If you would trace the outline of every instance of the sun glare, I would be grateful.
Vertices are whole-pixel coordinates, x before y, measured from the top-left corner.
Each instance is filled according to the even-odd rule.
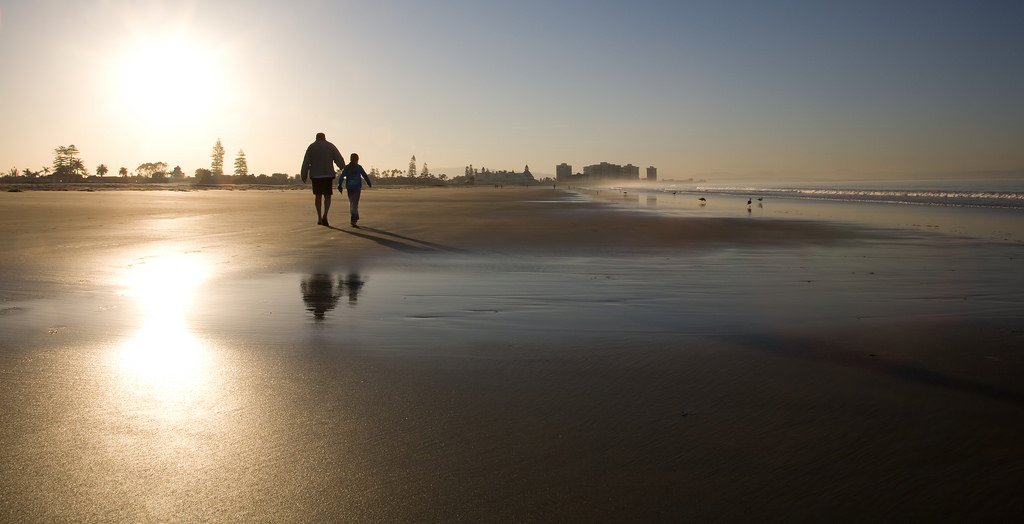
[[[149,389],[163,397],[177,397],[190,391],[201,385],[206,371],[207,353],[203,343],[190,332],[187,319],[195,291],[207,275],[205,265],[191,257],[155,257],[138,261],[131,268],[124,282],[126,288],[122,294],[136,299],[140,308],[141,327],[120,349],[117,359],[125,378]]]
[[[115,64],[115,104],[141,121],[154,126],[170,126],[186,124],[201,125],[224,92],[215,53],[196,40],[183,36],[159,40],[147,39],[136,42]]]

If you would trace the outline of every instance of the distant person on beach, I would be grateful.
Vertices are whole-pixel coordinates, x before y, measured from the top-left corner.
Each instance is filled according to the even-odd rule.
[[[327,141],[324,132],[316,133],[316,140],[308,146],[304,156],[301,171],[301,178],[304,184],[310,177],[315,198],[315,206],[318,218],[317,225],[330,226],[327,217],[331,205],[333,180],[335,176],[334,163],[341,169],[345,168],[344,158],[335,145]]]
[[[358,206],[362,185],[362,180],[365,180],[368,187],[372,187],[372,184],[366,172],[358,163],[359,157],[356,153],[351,153],[349,164],[342,170],[338,185],[339,191],[347,190],[350,204],[351,225],[358,228],[357,223],[359,219]]]

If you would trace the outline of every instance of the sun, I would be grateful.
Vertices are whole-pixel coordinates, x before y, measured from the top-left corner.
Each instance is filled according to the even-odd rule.
[[[216,52],[184,34],[156,39],[141,39],[128,46],[123,55],[115,64],[114,84],[115,103],[121,109],[137,119],[152,126],[177,126],[185,124],[201,124],[223,96],[224,89]]]

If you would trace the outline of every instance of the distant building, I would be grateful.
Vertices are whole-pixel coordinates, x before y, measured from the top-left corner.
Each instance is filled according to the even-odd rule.
[[[646,169],[647,181],[649,182],[653,182],[657,181],[657,170],[654,166],[650,166]]]
[[[556,166],[556,180],[561,181],[566,181],[572,179],[572,166],[567,164],[563,162],[562,164]]]
[[[593,178],[618,178],[621,172],[621,166],[612,164],[605,162],[601,162],[603,163],[583,167],[583,175]]]
[[[639,168],[630,164],[623,166],[604,162],[584,167],[583,174],[592,179],[639,180]]]
[[[478,184],[513,185],[527,185],[536,184],[537,181],[530,172],[527,164],[523,172],[519,173],[512,171],[490,171],[485,168],[476,173],[474,183]]]

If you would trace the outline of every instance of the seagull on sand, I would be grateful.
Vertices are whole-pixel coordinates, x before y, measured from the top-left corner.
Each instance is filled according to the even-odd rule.
[[[752,203],[752,200],[748,198],[747,206],[748,205],[749,207]]]
[[[701,205],[706,205],[707,202],[706,198],[702,197],[701,196],[698,200],[700,201]]]

